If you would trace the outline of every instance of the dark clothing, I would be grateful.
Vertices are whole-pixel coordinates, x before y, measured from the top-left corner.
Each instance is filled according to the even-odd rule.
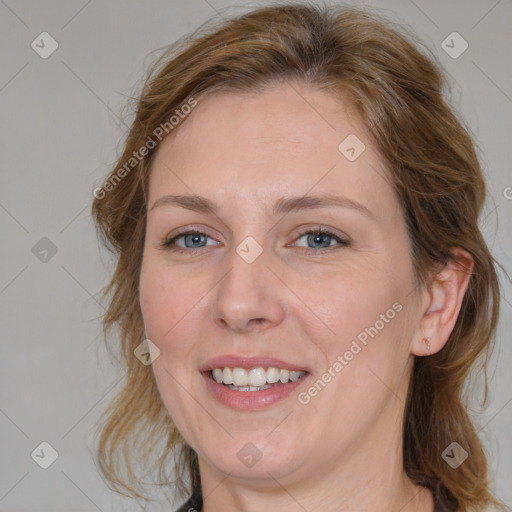
[[[202,506],[202,496],[201,489],[196,489],[192,495],[187,502],[180,507],[176,512],[201,512]]]

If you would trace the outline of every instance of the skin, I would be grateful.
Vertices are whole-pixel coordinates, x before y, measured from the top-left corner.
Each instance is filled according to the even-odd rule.
[[[147,336],[161,351],[152,368],[164,403],[181,434],[199,456],[205,510],[287,511],[433,511],[432,494],[408,480],[402,466],[402,416],[414,356],[426,356],[441,349],[453,328],[470,275],[450,263],[427,287],[417,287],[405,221],[387,172],[360,120],[338,97],[305,84],[288,82],[274,85],[258,93],[216,92],[203,98],[188,117],[159,147],[150,177],[145,245],[140,278],[140,300]],[[261,411],[236,411],[216,402],[208,392],[198,368],[209,359],[223,354],[268,355],[307,367],[311,374],[291,396]],[[364,329],[373,325],[397,302],[403,307],[307,405],[299,402],[296,394],[307,389],[330,368]],[[283,196],[334,193],[366,206],[371,216],[351,207],[328,207],[272,217],[274,201]],[[217,214],[196,212],[174,205],[151,206],[166,194],[195,194],[207,197],[219,206]],[[189,253],[180,253],[161,247],[180,228],[196,228],[208,235],[197,243],[183,237],[175,243]],[[367,147],[355,161],[349,161],[337,147],[350,134],[355,134]],[[235,251],[248,235],[254,238],[264,251],[250,264]],[[323,242],[329,249],[301,234],[320,226],[351,242],[347,247],[328,237]],[[254,466],[246,467],[236,455],[250,441],[263,456]],[[454,252],[471,269],[471,258],[461,250]]]

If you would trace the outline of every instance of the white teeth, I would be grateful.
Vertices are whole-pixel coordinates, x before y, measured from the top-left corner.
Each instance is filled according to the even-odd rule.
[[[271,383],[275,383],[279,380],[279,376],[280,374],[279,369],[274,367],[270,367],[267,371],[267,381],[270,385]]]
[[[233,372],[230,367],[226,367],[223,371],[223,379],[222,379],[224,384],[229,385],[233,384]]]
[[[248,375],[248,385],[251,386],[256,386],[256,387],[265,385],[267,376],[266,371],[263,367],[253,368],[253,369],[249,370]]]
[[[269,385],[259,386],[261,387],[253,386],[243,386],[239,387],[231,385],[228,385],[229,388],[236,391],[259,391],[273,387]]]
[[[248,377],[247,372],[245,369],[241,368],[233,368],[233,385],[238,386],[247,386],[248,382]]]
[[[303,372],[297,371],[291,371],[289,377],[289,379],[293,382],[297,382],[295,381],[299,380],[302,375]]]
[[[306,372],[302,371],[292,371],[285,369],[281,369],[274,367],[270,367],[266,369],[262,367],[256,367],[249,370],[237,367],[233,368],[226,367],[224,368],[215,368],[211,373],[214,380],[218,383],[224,384],[231,388],[240,391],[256,391],[269,388],[269,385],[280,382],[284,384],[290,382],[295,382],[304,376]]]
[[[213,370],[213,376],[214,380],[218,383],[222,383],[223,381],[223,373],[222,369],[217,368]]]

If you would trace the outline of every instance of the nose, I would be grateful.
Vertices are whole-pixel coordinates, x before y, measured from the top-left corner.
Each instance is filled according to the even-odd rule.
[[[228,263],[228,269],[216,289],[216,293],[212,306],[212,317],[214,322],[224,328],[228,328],[239,334],[254,331],[264,330],[277,325],[283,321],[285,308],[284,303],[285,296],[283,283],[276,276],[276,269],[272,269],[271,260],[264,251],[252,262],[247,261],[237,253],[234,247]]]

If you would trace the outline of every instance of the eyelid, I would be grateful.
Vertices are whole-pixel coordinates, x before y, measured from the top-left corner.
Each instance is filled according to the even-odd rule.
[[[317,249],[298,246],[295,247],[312,254],[320,254],[332,250],[348,246],[353,242],[345,233],[340,233],[335,229],[317,224],[299,228],[295,231],[294,238],[294,243],[299,239],[309,234],[323,234],[335,240],[337,245]],[[184,248],[173,245],[180,237],[193,234],[198,234],[203,235],[208,238],[213,239],[213,237],[208,234],[204,228],[192,225],[177,230],[165,238],[161,245],[164,250],[168,250],[192,254],[212,246],[205,246],[197,248]],[[290,247],[289,243],[286,247]]]
[[[342,232],[334,228],[333,228],[319,224],[309,225],[303,226],[294,231],[294,237],[297,238],[309,233],[322,233],[330,235],[337,238],[349,244],[352,241],[349,236]]]
[[[338,231],[328,227],[316,226],[300,229],[294,238],[295,240],[294,244],[301,238],[310,234],[322,234],[336,241],[337,245],[317,249],[300,246],[296,246],[298,249],[311,255],[320,255],[346,247],[351,245],[352,241],[348,236],[340,233]]]
[[[213,239],[213,237],[208,234],[205,229],[197,226],[188,226],[184,228],[180,228],[174,232],[170,235],[166,236],[161,245],[163,249],[180,251],[185,252],[191,253],[200,249],[202,249],[205,247],[194,249],[186,249],[179,247],[172,248],[172,245],[176,240],[183,236],[191,234],[198,234],[206,236],[208,238]]]

